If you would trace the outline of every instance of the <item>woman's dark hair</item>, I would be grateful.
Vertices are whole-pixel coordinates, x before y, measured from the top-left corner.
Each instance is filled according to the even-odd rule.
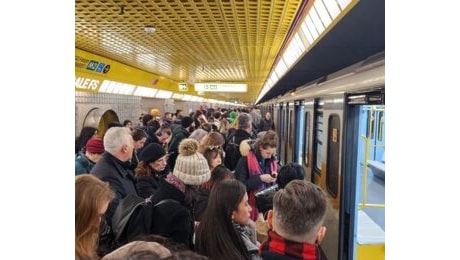
[[[93,127],[83,127],[81,131],[79,136],[76,138],[75,145],[75,153],[81,152],[79,151],[85,152],[84,146],[85,147],[87,141],[96,133],[97,129]]]
[[[172,256],[164,258],[162,259],[165,260],[208,260],[209,258],[205,256],[199,254],[190,250],[183,250],[185,251],[174,252],[173,251]]]
[[[138,251],[132,252],[127,255],[126,256],[126,260],[160,260],[162,259],[159,255],[152,251],[148,250],[141,250],[143,251]]]
[[[294,180],[304,180],[305,176],[305,172],[302,166],[294,163],[288,163],[280,168],[277,178],[276,183],[277,183],[279,188],[282,189],[291,181]]]
[[[224,180],[233,178],[233,175],[231,171],[223,165],[218,165],[220,166],[215,167],[211,173],[211,178],[206,182],[202,184],[202,187],[208,190],[211,190],[213,186],[219,183]]]
[[[233,211],[237,210],[239,204],[246,193],[246,188],[241,182],[235,179],[230,179],[221,182],[213,187],[210,194],[207,207],[197,228],[196,235],[196,251],[213,259],[251,259],[246,247],[240,236],[235,229],[232,222],[232,215]]]

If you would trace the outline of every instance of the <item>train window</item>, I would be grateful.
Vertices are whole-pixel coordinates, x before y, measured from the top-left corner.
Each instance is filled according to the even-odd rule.
[[[375,124],[374,118],[374,114],[372,110],[368,110],[367,112],[368,116],[368,120],[369,124],[367,126],[366,135],[369,139],[373,139],[374,137],[374,122]]]
[[[316,116],[316,120],[315,129],[316,133],[315,140],[315,153],[316,157],[315,164],[315,168],[319,171],[321,171],[322,157],[321,153],[322,149],[323,131],[323,114],[319,112]]]
[[[305,127],[304,125],[305,132],[304,143],[303,147],[304,161],[304,165],[308,167],[309,165],[309,145],[310,127],[309,129],[310,123],[310,114],[311,113],[307,112],[305,114]]]
[[[291,117],[291,112],[290,110],[286,110],[286,130],[284,139],[285,145],[285,157],[286,161],[285,162],[286,164],[289,163],[288,158],[289,157],[288,155],[290,147],[291,131],[291,121],[290,115]]]
[[[378,129],[378,141],[381,142],[382,142],[383,133],[384,125],[384,113],[382,112],[379,113],[379,117],[378,124],[379,122]]]
[[[288,139],[287,158],[288,156],[287,162],[294,162],[294,145],[296,137],[295,135],[296,123],[294,116],[295,116],[294,110],[293,108],[289,110],[289,134]]]
[[[287,150],[289,145],[287,141],[290,137],[289,136],[290,127],[291,127],[288,121],[289,119],[289,110],[288,105],[287,103],[284,111],[284,115],[283,119],[284,123],[283,140],[282,141],[284,144],[283,148],[283,152],[282,157],[284,164],[287,164],[288,162]]]
[[[328,144],[327,159],[327,164],[326,183],[327,189],[331,196],[336,197],[338,193],[339,173],[339,164],[340,142],[340,119],[338,115],[330,115],[328,123],[328,133],[327,140]]]
[[[278,153],[278,159],[281,165],[285,164],[285,141],[284,143],[285,137],[286,118],[285,108],[286,110],[287,108],[288,107],[281,105],[280,104],[278,112],[280,125],[279,126],[279,140]]]

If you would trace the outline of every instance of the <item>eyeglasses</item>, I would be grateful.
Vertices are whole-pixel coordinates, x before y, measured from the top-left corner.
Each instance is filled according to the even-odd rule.
[[[208,146],[208,149],[212,151],[213,150],[219,150],[222,148],[219,146]]]

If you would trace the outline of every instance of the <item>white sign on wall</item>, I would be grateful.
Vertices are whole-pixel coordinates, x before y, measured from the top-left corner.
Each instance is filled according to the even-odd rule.
[[[247,84],[239,83],[195,83],[195,91],[212,92],[247,92]]]

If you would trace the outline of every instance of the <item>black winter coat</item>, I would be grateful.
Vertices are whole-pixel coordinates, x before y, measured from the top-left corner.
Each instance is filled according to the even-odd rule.
[[[163,179],[159,180],[160,187],[153,197],[152,202],[154,205],[164,199],[174,199],[180,203],[176,203],[170,202],[159,205],[154,209],[153,222],[153,228],[152,233],[166,237],[171,239],[178,243],[182,243],[188,247],[192,248],[193,223],[191,215],[185,202],[185,195],[177,188]]]
[[[130,162],[122,162],[107,152],[104,152],[101,159],[97,162],[93,168],[92,167],[91,173],[103,181],[108,182],[115,193],[116,197],[110,204],[105,215],[110,224],[114,212],[119,203],[119,200],[125,197],[129,194],[137,194],[135,177],[130,167]]]
[[[193,205],[194,215],[195,221],[200,221],[203,214],[207,206],[208,201],[209,197],[210,191],[204,188],[200,187],[195,190],[194,190],[192,195],[193,197]]]
[[[246,187],[248,192],[257,189],[264,182],[260,179],[260,175],[250,176],[248,166],[247,156],[242,156],[239,161],[235,169],[235,175],[236,179],[244,183]],[[272,161],[277,159],[273,157],[269,159],[264,159],[259,155],[256,154],[257,159],[262,170],[264,171],[259,174],[271,174],[272,171],[271,166]],[[267,184],[264,186],[268,186]],[[279,169],[279,164],[278,167]]]
[[[103,181],[108,182],[116,196],[109,205],[103,221],[104,224],[99,233],[99,240],[97,252],[101,256],[108,254],[115,249],[115,243],[113,233],[111,230],[111,224],[113,215],[121,199],[125,198],[129,194],[137,194],[135,180],[135,178],[131,169],[131,162],[122,162],[107,152],[104,152],[101,159],[95,164],[90,173],[94,175]]]
[[[152,174],[149,176],[136,176],[136,185],[138,193],[139,196],[143,198],[147,198],[154,194],[159,188],[159,183],[160,179],[164,178],[170,171],[169,167],[167,165],[166,168],[161,172],[156,172],[152,169]]]
[[[173,168],[174,170],[175,162],[179,154],[178,150],[180,142],[184,139],[189,137],[190,133],[185,129],[181,127],[179,129],[179,127],[174,129],[172,136],[171,141],[168,146],[168,152],[170,153],[172,152],[168,159],[168,164],[172,170]]]
[[[239,144],[244,140],[248,139],[252,139],[252,135],[247,132],[244,130],[238,129],[234,132],[229,132],[229,133],[226,139],[225,148],[225,156],[224,163],[226,167],[232,171],[236,169],[235,168],[238,162],[241,157],[241,153],[239,149]],[[233,142],[236,144],[236,147],[231,147]],[[233,137],[234,135],[234,139],[233,141]]]
[[[266,120],[265,118],[263,119],[262,119],[260,123],[260,127],[259,131],[266,131],[271,130],[275,131],[275,127],[274,123],[272,119],[270,120]]]

